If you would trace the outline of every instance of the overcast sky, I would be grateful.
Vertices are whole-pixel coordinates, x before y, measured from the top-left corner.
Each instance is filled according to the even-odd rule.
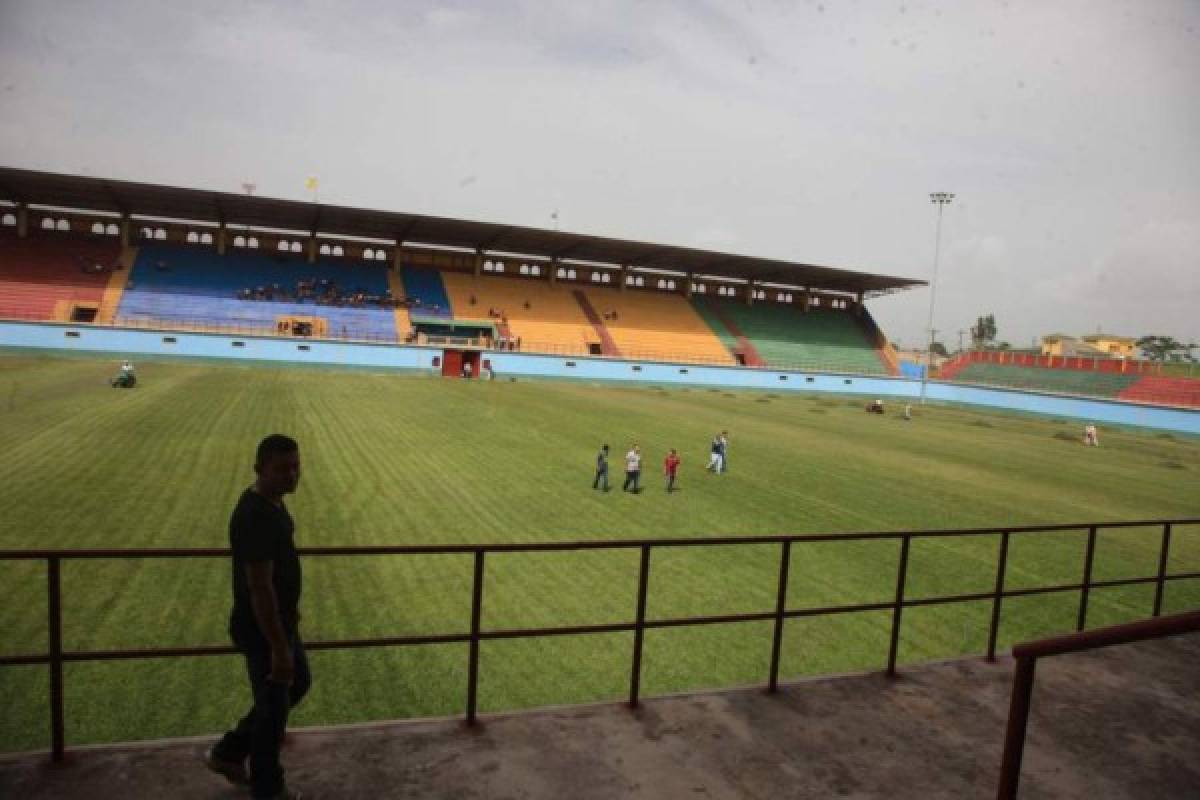
[[[945,2],[484,2],[89,2],[0,0],[0,163],[11,166],[233,191],[250,179],[264,195],[305,199],[304,176],[318,175],[321,201],[550,228],[554,209],[564,230],[700,247],[928,279],[932,271],[936,216],[928,192],[958,193],[945,215],[935,326],[952,347],[978,314],[995,313],[1001,338],[1023,346],[1044,332],[1160,333],[1200,340],[1200,2],[1193,0]],[[870,306],[886,331],[909,346],[923,337],[930,295],[923,288],[876,300]]]

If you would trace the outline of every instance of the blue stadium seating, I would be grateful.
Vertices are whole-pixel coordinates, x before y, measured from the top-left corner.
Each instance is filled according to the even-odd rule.
[[[403,266],[401,276],[406,297],[420,299],[420,305],[410,308],[411,313],[416,316],[439,316],[449,318],[453,316],[450,301],[439,270]]]
[[[243,289],[277,285],[292,290],[301,279],[329,279],[346,291],[361,290],[370,295],[385,295],[389,288],[384,264],[325,258],[310,265],[303,257],[280,253],[235,251],[219,256],[213,250],[182,246],[146,244],[141,246],[117,313],[118,320],[166,321],[199,325],[272,328],[280,315],[318,316],[327,320],[330,335],[391,341],[397,340],[394,312],[389,308],[319,305],[310,300],[290,301],[251,301],[237,297]]]

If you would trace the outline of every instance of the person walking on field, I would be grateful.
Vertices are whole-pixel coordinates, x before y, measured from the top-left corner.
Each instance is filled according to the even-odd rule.
[[[713,438],[710,447],[710,459],[706,468],[709,472],[718,473],[721,471],[722,453],[722,446],[720,433]]]
[[[639,446],[635,443],[625,456],[625,471],[626,475],[623,487],[623,491],[631,491],[635,494],[639,493],[640,469],[641,456]]]
[[[593,484],[593,489],[599,488],[602,482],[602,490],[606,492],[610,491],[608,476],[608,465],[609,445],[604,444],[597,455],[595,474]]]
[[[718,469],[719,473],[723,474],[727,471],[728,465],[728,451],[729,443],[727,431],[722,431],[719,438],[720,442],[720,461]]]
[[[294,523],[282,499],[296,490],[300,476],[300,460],[297,442],[277,433],[262,440],[258,447],[254,468],[258,479],[243,492],[231,517],[229,532],[232,553],[233,604],[229,624],[230,637],[245,659],[253,701],[252,709],[205,754],[206,766],[233,784],[248,785],[254,798],[296,798],[300,796],[286,787],[279,752],[290,709],[300,702],[311,686],[311,675],[298,628],[302,579],[301,566],[294,542]]]
[[[664,471],[667,481],[666,490],[669,494],[674,491],[678,468],[680,464],[680,459],[675,448],[671,448],[664,462]]]

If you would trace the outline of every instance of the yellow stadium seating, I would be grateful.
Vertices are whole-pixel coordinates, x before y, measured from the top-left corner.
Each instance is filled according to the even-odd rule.
[[[591,304],[600,316],[616,311],[616,321],[607,319],[604,323],[622,355],[627,358],[658,359],[700,363],[735,364],[736,360],[714,332],[682,295],[672,293],[638,290],[589,288],[584,290]]]
[[[527,352],[544,352],[568,354],[588,354],[590,344],[598,345],[600,339],[572,293],[574,287],[567,285],[552,286],[545,281],[484,275],[477,277],[466,273],[443,272],[442,276],[455,318],[463,319],[487,319],[488,311],[493,308],[504,311],[512,337],[521,337],[521,349]]]

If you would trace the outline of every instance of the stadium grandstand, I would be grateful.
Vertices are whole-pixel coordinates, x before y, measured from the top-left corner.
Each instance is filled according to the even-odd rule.
[[[1102,353],[1090,355],[1040,355],[1002,351],[972,351],[960,354],[943,364],[939,371],[940,379],[1025,390],[1107,398],[1159,405],[1200,407],[1200,380],[1186,377],[1163,375],[1161,363],[1111,357]]]
[[[915,280],[807,264],[538,229],[5,168],[0,179],[0,318],[88,323],[121,327],[408,344],[476,351],[500,350],[753,368],[814,370],[871,375],[898,374],[894,352],[865,307],[868,298],[924,284]]]

